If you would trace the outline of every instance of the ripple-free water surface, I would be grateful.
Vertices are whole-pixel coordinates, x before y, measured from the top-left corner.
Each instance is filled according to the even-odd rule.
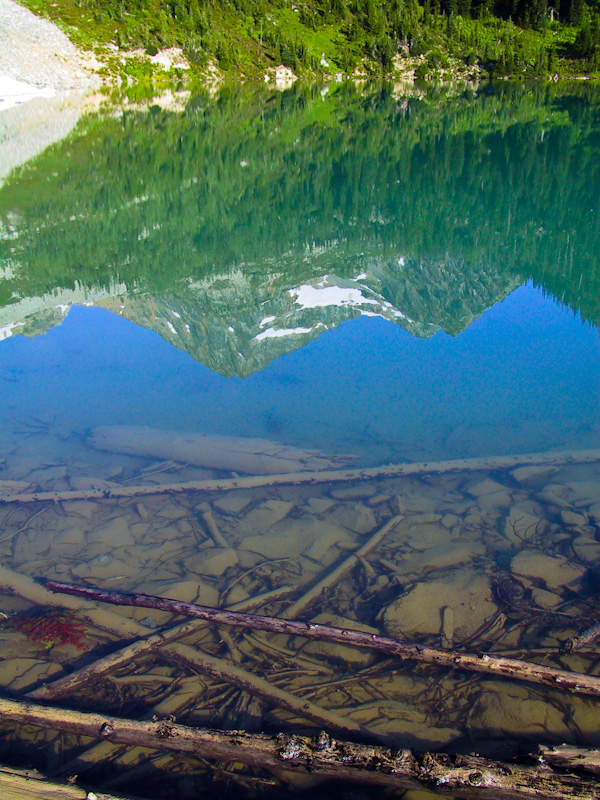
[[[358,466],[515,455],[514,465],[357,482],[103,500],[0,505],[1,562],[11,575],[54,578],[217,605],[248,601],[264,592],[292,587],[295,599],[391,519],[402,517],[384,539],[299,615],[347,627],[359,623],[401,638],[468,650],[508,653],[588,673],[599,670],[594,651],[559,656],[558,645],[597,616],[600,501],[600,468],[593,462],[520,469],[519,454],[587,450],[600,446],[599,390],[600,96],[594,88],[504,87],[459,95],[441,92],[415,96],[343,87],[224,91],[217,99],[193,97],[182,112],[124,107],[83,120],[73,134],[15,172],[0,190],[0,491],[47,489],[58,492],[227,478],[246,469],[228,438],[210,440],[231,459],[228,469],[178,457],[171,438],[156,450],[94,449],[94,428],[115,425],[130,440],[130,427],[227,437],[266,439],[336,457],[353,456]],[[362,651],[233,632],[226,639],[206,629],[189,643],[352,720],[397,746],[511,756],[542,742],[597,745],[596,702],[522,684],[378,659]],[[107,680],[78,690],[73,703],[128,715],[175,714],[180,722],[252,729],[313,731],[324,724],[283,713],[272,699],[190,669],[156,651]],[[79,651],[54,640],[48,651],[28,635],[23,615],[43,621],[45,613],[24,581],[14,598],[4,586],[0,686],[16,696],[78,664]],[[205,764],[187,758],[163,763],[183,799],[206,781]],[[45,768],[69,770],[82,745],[60,737]],[[125,789],[161,797],[164,776],[133,770]],[[232,794],[268,792],[273,776],[244,772],[229,786]],[[5,733],[5,754],[26,762],[25,739],[45,748],[49,737]],[[140,636],[169,621],[166,615],[137,613]],[[96,619],[86,620],[91,659],[103,638]],[[258,613],[281,614],[292,600],[283,598],[259,604]],[[96,781],[133,769],[135,751]],[[220,534],[216,539],[206,518],[206,502]]]
[[[371,465],[391,461],[429,460],[592,447],[599,444],[598,400],[600,384],[600,351],[597,328],[527,283],[490,309],[455,338],[441,331],[426,339],[416,338],[389,320],[361,316],[276,359],[261,370],[244,378],[221,376],[145,328],[102,309],[74,306],[61,324],[34,338],[15,336],[3,343],[0,353],[4,382],[1,415],[4,431],[32,416],[52,417],[63,431],[78,432],[99,425],[136,425],[230,435],[257,436],[359,456],[362,463]]]

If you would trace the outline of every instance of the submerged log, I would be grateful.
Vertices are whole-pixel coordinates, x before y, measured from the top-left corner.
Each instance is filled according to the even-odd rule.
[[[599,638],[600,638],[600,622],[596,622],[593,626],[589,627],[575,637],[567,639],[560,645],[560,652],[567,654],[587,647]]]
[[[197,630],[201,623],[195,621],[181,624],[168,631],[155,634],[126,646],[115,653],[106,656],[76,672],[58,679],[29,693],[27,697],[33,699],[52,700],[106,675],[139,655],[160,646],[163,658],[237,687],[260,699],[272,707],[285,709],[298,717],[343,734],[352,736],[363,735],[389,744],[389,737],[376,734],[348,717],[301,698],[242,668],[190,646],[173,643],[179,638]]]
[[[288,711],[300,719],[309,720],[319,726],[323,726],[347,736],[361,736],[388,744],[392,741],[390,736],[375,733],[366,726],[358,723],[349,716],[343,715],[334,710],[326,709],[311,701],[297,697],[291,693],[278,687],[270,681],[224,660],[199,651],[190,646],[178,644],[172,644],[160,651],[162,655],[194,671],[209,675],[217,681],[225,681],[254,696],[258,697],[268,705]]]
[[[572,770],[581,770],[595,774],[600,775],[600,750],[580,748],[570,745],[564,744],[551,747],[540,746],[539,751],[537,756],[540,763],[546,763],[552,766]]]
[[[99,489],[28,492],[16,492],[0,495],[0,504],[51,501],[87,500],[154,495],[163,493],[178,494],[192,491],[210,493],[232,491],[238,489],[249,489],[270,486],[355,482],[413,475],[447,473],[467,471],[510,469],[515,467],[529,465],[560,466],[578,463],[592,463],[600,460],[600,450],[567,451],[430,462],[392,464],[368,468],[358,468],[262,475],[246,477],[192,481],[152,486],[118,486]]]
[[[97,681],[125,664],[158,648],[200,631],[206,625],[203,621],[189,620],[151,634],[127,644],[116,651],[102,657],[76,670],[42,685],[27,693],[26,697],[33,700],[54,701],[92,682]],[[258,603],[279,598],[290,590],[288,586],[282,589],[277,589],[262,595],[252,597],[233,605],[232,610],[250,610]]]
[[[368,553],[378,545],[388,533],[402,521],[403,516],[397,515],[388,521],[380,528],[361,546],[339,564],[328,572],[289,607],[281,615],[288,619],[296,616],[301,613],[323,594],[325,590],[337,583]]]
[[[214,519],[210,505],[207,503],[203,503],[197,508],[201,514],[209,534],[214,544],[218,547],[229,548],[229,545],[221,533]]]
[[[130,643],[116,651],[104,656],[97,660],[50,682],[42,685],[27,693],[26,697],[34,700],[53,701],[70,693],[91,682],[96,682],[125,664],[161,646],[202,630],[203,624],[195,620],[191,620],[172,627],[166,630],[162,630]]]
[[[90,792],[71,783],[59,783],[48,778],[35,770],[16,769],[0,764],[0,797],[4,800],[91,800],[92,796],[98,800],[125,800],[103,792]]]
[[[0,593],[19,596],[35,605],[60,607],[76,613],[78,618],[87,621],[94,626],[111,633],[118,639],[128,639],[149,633],[149,629],[132,619],[120,614],[108,611],[105,607],[100,606],[86,600],[70,598],[63,598],[59,601],[55,595],[40,583],[35,581],[30,577],[12,570],[5,566],[0,566]]]
[[[249,474],[272,474],[329,469],[350,463],[351,459],[342,457],[331,457],[317,451],[292,447],[280,442],[258,438],[238,437],[163,430],[131,426],[109,426],[93,429],[88,442],[97,449],[139,456],[166,459],[209,468]]]
[[[186,623],[169,631],[154,633],[140,623],[109,611],[86,598],[58,597],[41,584],[24,575],[15,572],[5,567],[0,567],[0,591],[20,596],[37,605],[45,605],[69,609],[77,612],[79,617],[111,633],[118,639],[128,639],[148,635],[145,640],[127,645],[119,651],[102,659],[96,670],[90,665],[91,673],[85,667],[81,671],[85,681],[99,677],[143,651],[163,645],[162,654],[166,657],[243,689],[261,698],[272,706],[286,709],[299,717],[341,732],[345,735],[368,734],[368,730],[353,721],[322,708],[317,704],[307,702],[251,673],[186,645],[168,644],[181,636],[193,632],[199,623]],[[65,677],[58,680],[56,690],[39,688],[39,694],[48,699],[55,693],[60,695],[82,683],[74,674],[73,678]]]
[[[320,641],[326,641],[368,649],[404,660],[412,660],[449,668],[480,672],[548,686],[578,694],[600,697],[600,677],[541,665],[531,662],[485,654],[472,654],[393,639],[389,637],[315,623],[249,614],[187,603],[155,596],[131,593],[114,592],[52,581],[46,581],[45,585],[50,590],[113,604],[148,608],[180,614],[215,623],[288,635],[295,635]]]
[[[192,728],[167,720],[147,722],[0,699],[0,720],[46,728],[123,744],[185,754],[194,757],[229,762],[239,762],[258,768],[289,771],[324,778],[402,789],[428,789],[468,798],[488,798],[492,800],[574,800],[597,800],[600,787],[595,780],[571,775],[564,775],[547,768],[527,767],[501,763],[474,756],[452,756],[428,753],[416,757],[409,749],[395,751],[381,747],[336,740],[324,732],[313,738],[284,734],[272,736],[234,731],[220,731]]]

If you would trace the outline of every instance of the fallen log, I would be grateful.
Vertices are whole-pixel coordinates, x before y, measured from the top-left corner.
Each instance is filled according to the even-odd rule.
[[[562,642],[560,648],[560,652],[563,654],[567,654],[574,651],[580,650],[590,645],[600,637],[600,622],[596,622],[593,626],[589,627],[573,638],[569,638]]]
[[[199,651],[189,646],[175,643],[161,649],[161,656],[195,671],[209,675],[217,681],[224,681],[260,698],[268,705],[286,710],[298,717],[339,732],[347,736],[360,736],[389,744],[391,737],[374,733],[369,728],[354,721],[351,717],[343,716],[335,711],[324,708],[313,702],[300,698],[276,686],[267,679],[258,676],[224,660]]]
[[[404,660],[409,660],[433,664],[440,667],[473,671],[544,685],[578,694],[600,697],[600,677],[541,665],[531,662],[485,654],[472,654],[420,644],[400,641],[389,637],[309,622],[303,622],[281,618],[249,614],[187,603],[150,595],[116,592],[46,580],[45,586],[52,591],[119,605],[148,608],[184,615],[214,623],[287,635],[294,635],[320,641],[326,641],[368,649]]]
[[[540,763],[571,770],[581,770],[600,775],[600,750],[581,748],[566,744],[549,747],[539,745],[537,757]]]
[[[36,770],[15,769],[4,765],[0,765],[0,797],[4,800],[91,800],[92,796],[98,800],[125,800],[103,792],[90,792],[72,783],[59,783],[46,777]]]
[[[87,713],[0,698],[0,720],[56,730],[122,744],[185,754],[195,757],[228,762],[239,762],[258,768],[290,771],[323,778],[385,786],[397,789],[428,789],[468,798],[488,798],[492,800],[574,800],[597,800],[600,787],[594,779],[561,774],[552,770],[506,764],[474,756],[452,756],[430,753],[417,756],[408,750],[395,751],[381,747],[336,740],[324,732],[313,738],[284,734],[272,736],[234,731],[220,731],[192,728],[168,720],[154,721],[139,721],[95,713]]]
[[[173,661],[194,671],[208,675],[218,681],[223,681],[260,698],[268,705],[289,711],[297,717],[349,736],[361,736],[382,741],[389,742],[389,738],[376,734],[353,720],[317,704],[298,697],[276,686],[267,680],[236,665],[187,645],[171,643],[161,647],[160,655],[166,660]],[[100,677],[133,658],[140,652],[147,651],[145,647],[138,649],[134,643],[116,654],[112,654],[87,672],[84,667],[79,675],[72,679],[68,676],[64,677],[54,690],[51,685],[40,687],[27,696],[35,695],[36,699],[53,699],[77,688],[83,684]],[[154,643],[154,647],[158,647],[160,643]]]
[[[290,606],[283,611],[281,616],[287,619],[298,616],[316,600],[322,595],[325,590],[337,583],[360,562],[363,557],[377,546],[393,528],[405,518],[398,515],[385,523],[356,550],[314,584]]]
[[[55,701],[91,682],[99,680],[125,664],[156,649],[202,630],[207,625],[203,621],[189,620],[140,638],[97,660],[35,689],[25,694],[28,699],[48,701]],[[283,587],[264,594],[249,598],[231,606],[231,610],[241,611],[253,609],[257,603],[273,601],[290,592],[288,587]]]
[[[386,465],[375,467],[288,473],[275,475],[256,475],[248,477],[202,480],[152,486],[118,486],[99,489],[5,493],[0,496],[0,504],[51,501],[87,500],[141,496],[165,493],[176,494],[194,491],[212,493],[272,486],[353,482],[413,475],[469,471],[509,469],[514,467],[530,465],[560,466],[578,463],[592,463],[600,460],[600,450],[566,451],[444,461]]]
[[[134,620],[120,614],[114,613],[85,599],[64,598],[59,602],[54,594],[37,581],[26,575],[19,573],[4,566],[0,566],[0,593],[19,596],[35,605],[46,606],[58,606],[75,612],[79,618],[87,621],[96,627],[109,632],[119,639],[129,639],[149,633],[150,629],[142,625]]]
[[[50,683],[39,686],[25,695],[28,699],[48,701],[53,701],[70,693],[93,681],[99,680],[130,661],[153,650],[183,637],[199,631],[204,627],[204,623],[193,620],[172,627],[137,640],[75,671],[54,680]]]
[[[161,652],[165,657],[185,662],[186,666],[232,684],[257,696],[273,706],[284,708],[299,717],[348,735],[370,735],[369,731],[351,720],[324,709],[315,703],[308,703],[288,692],[273,686],[267,681],[247,671],[185,645],[168,644]],[[16,594],[36,604],[63,607],[77,612],[80,617],[122,639],[129,639],[149,634],[150,630],[134,620],[107,611],[81,595],[76,599],[62,596],[60,603],[54,593],[30,578],[0,566],[0,591]],[[167,634],[158,633],[148,637],[153,647],[163,644],[168,638]],[[123,648],[133,655],[144,650],[143,645],[134,643]],[[118,663],[117,654],[107,655],[107,663],[113,669]],[[193,623],[183,635],[191,632],[198,623]],[[179,638],[182,634],[175,632],[172,639]]]
[[[338,582],[369,552],[381,542],[388,532],[401,522],[403,517],[399,515],[389,520],[360,547],[339,564],[328,572],[289,607],[282,612],[282,617],[288,619],[299,615],[313,602],[322,595],[324,591]]]
[[[198,508],[204,521],[207,530],[215,546],[225,548],[229,548],[229,544],[224,538],[215,522],[210,505],[207,503],[202,503]]]
[[[326,455],[317,451],[292,447],[280,442],[258,438],[238,437],[202,434],[193,432],[171,431],[131,426],[107,426],[94,429],[87,441],[96,449],[138,456],[165,459],[215,469],[251,474],[275,474],[308,470],[329,469],[350,464],[351,458]]]

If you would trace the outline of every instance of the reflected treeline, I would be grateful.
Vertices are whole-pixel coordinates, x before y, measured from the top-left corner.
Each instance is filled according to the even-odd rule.
[[[439,298],[450,328],[462,298],[477,290],[484,274],[502,275],[504,288],[530,278],[594,322],[600,321],[600,92],[589,87],[505,86],[460,94],[441,91],[423,96],[403,96],[389,87],[371,90],[341,85],[326,88],[297,86],[283,94],[262,89],[224,89],[215,100],[202,95],[192,98],[184,112],[129,109],[87,119],[70,139],[49,149],[0,189],[0,257],[10,267],[0,285],[0,305],[74,285],[109,287],[117,283],[155,293],[169,290],[180,279],[204,280],[242,266],[249,284],[276,286],[283,270],[287,288],[332,272],[344,279],[375,263],[393,266],[393,280],[381,280],[381,295],[399,309],[428,292],[435,305],[435,275],[414,265],[450,265],[462,287],[454,297]]]

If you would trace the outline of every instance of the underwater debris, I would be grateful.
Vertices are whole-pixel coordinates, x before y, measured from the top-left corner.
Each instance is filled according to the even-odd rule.
[[[34,614],[21,615],[12,619],[12,626],[15,630],[23,632],[31,639],[49,649],[63,645],[71,644],[80,650],[85,651],[89,649],[88,645],[82,639],[87,635],[83,622],[69,615],[53,609],[46,609]]]

